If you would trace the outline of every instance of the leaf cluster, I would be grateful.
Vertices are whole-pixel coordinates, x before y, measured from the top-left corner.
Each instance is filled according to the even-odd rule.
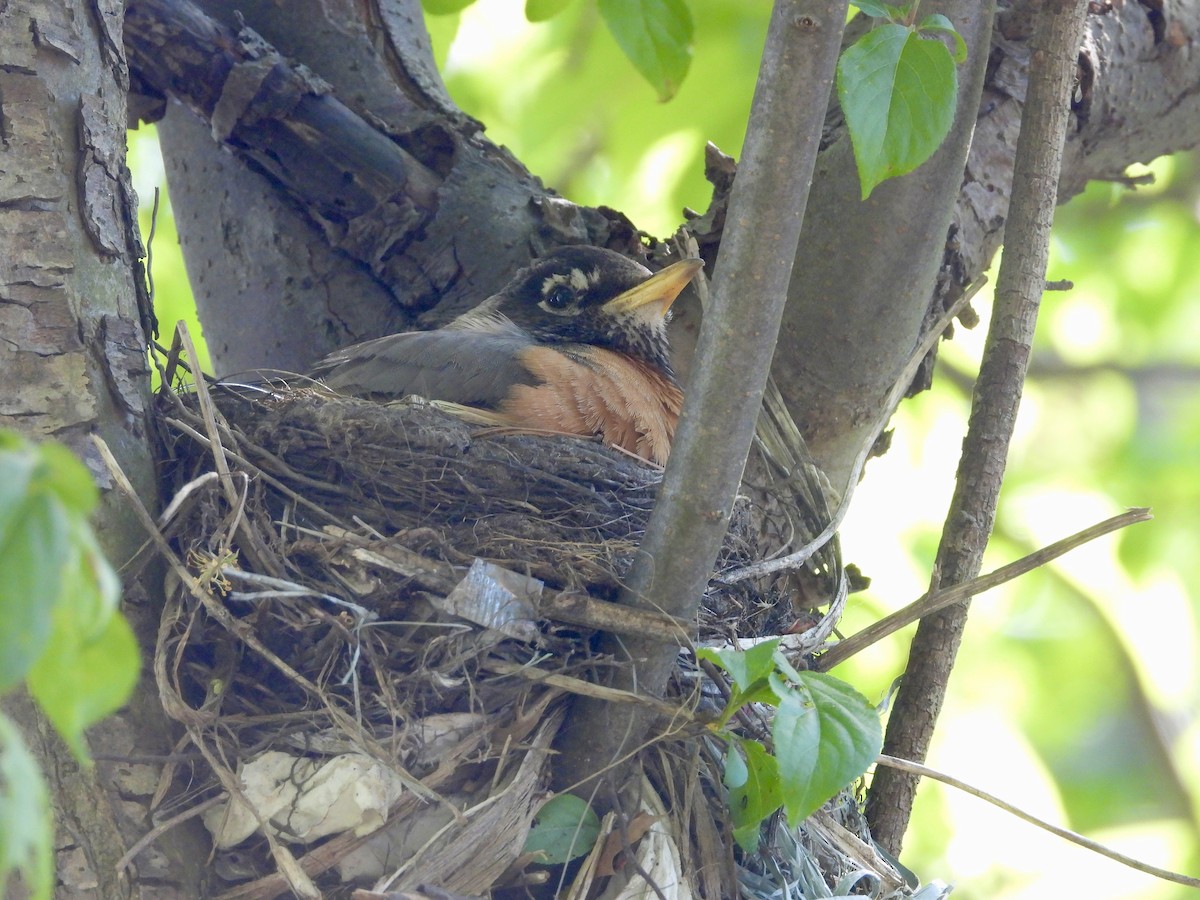
[[[132,690],[139,668],[138,648],[130,626],[118,610],[120,581],[101,551],[87,518],[98,502],[98,491],[86,468],[63,446],[49,441],[37,446],[10,432],[0,434],[0,696],[25,682],[29,692],[79,761],[88,762],[83,731],[122,705]],[[0,715],[0,889],[14,867],[23,869],[35,896],[50,896],[52,844],[47,793],[36,763],[12,722]]]
[[[843,52],[837,67],[837,94],[844,113],[859,174],[862,196],[865,200],[881,182],[913,171],[934,153],[948,133],[954,119],[958,89],[956,67],[967,59],[967,45],[946,16],[932,13],[917,22],[920,0],[898,5],[868,0],[851,0],[854,7],[875,21],[873,28]],[[597,9],[623,53],[664,102],[674,97],[691,66],[694,22],[686,0],[596,0]],[[525,17],[531,22],[546,22],[563,12],[572,0],[526,0]],[[473,4],[476,0],[422,0],[428,14],[455,14]]]
[[[933,13],[915,25],[919,0],[901,7],[869,0],[853,0],[862,13],[879,21],[875,27],[843,52],[837,68],[837,91],[855,154],[863,200],[881,182],[913,171],[934,153],[948,133],[955,116],[958,89],[956,67],[967,59],[966,44],[946,16]],[[944,35],[952,38],[953,51],[939,38]]]
[[[761,822],[783,807],[793,828],[862,774],[876,758],[883,743],[879,714],[857,690],[839,679],[823,673],[796,670],[779,649],[779,639],[771,639],[744,651],[700,649],[697,656],[723,668],[730,676],[733,690],[721,715],[710,729],[727,744],[724,780],[738,844],[749,853],[758,848]],[[738,710],[755,703],[774,707],[771,731],[772,752],[763,742],[739,735],[728,727]]]
[[[729,674],[732,690],[721,715],[708,727],[711,734],[726,744],[723,779],[737,843],[748,853],[759,848],[762,822],[782,808],[793,828],[864,773],[880,752],[883,734],[877,710],[850,685],[828,674],[798,670],[784,657],[778,638],[761,642],[746,650],[701,648],[697,658],[713,663]],[[582,799],[565,792],[547,801],[539,811],[524,848],[526,853],[539,853],[550,864],[565,863],[592,850],[602,828],[594,810]],[[773,707],[770,748],[762,741],[737,734],[730,725],[739,711],[755,703]]]

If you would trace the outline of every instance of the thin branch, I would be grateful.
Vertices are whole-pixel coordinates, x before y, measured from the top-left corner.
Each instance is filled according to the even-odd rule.
[[[931,594],[943,586],[969,581],[978,574],[993,524],[1009,446],[1017,414],[1045,279],[1049,241],[1079,49],[1088,0],[1049,0],[1041,9],[1034,32],[1029,89],[1016,151],[1012,201],[1006,226],[1006,248],[999,275],[988,339],[974,395],[967,436],[931,582]],[[922,619],[912,646],[902,686],[889,722],[884,747],[889,754],[912,760],[925,759],[965,624],[968,600]],[[918,781],[912,776],[884,769],[872,783],[866,811],[872,832],[881,845],[898,856],[909,819]]]
[[[694,617],[730,518],[732,505],[751,445],[787,293],[847,11],[847,0],[776,0],[752,106],[739,178],[734,183],[725,235],[697,348],[698,365],[693,369],[680,428],[643,544],[630,572],[623,602],[688,620]],[[572,712],[556,777],[560,785],[586,779],[642,741],[648,719],[639,709],[611,708],[603,702],[585,698]],[[616,687],[659,695],[677,658],[677,646],[634,637],[608,648],[632,664],[618,669]]]
[[[877,763],[912,775],[928,777],[979,798],[1034,825],[1073,843],[1126,866],[1164,880],[1194,888],[1200,888],[1200,879],[1150,865],[1069,830],[1045,821],[989,793],[929,767],[905,760],[882,754],[877,758]]]
[[[1136,508],[1110,518],[1036,551],[989,573],[944,589],[927,592],[922,597],[842,641],[820,656],[817,664],[818,670],[827,671],[854,655],[915,621],[957,603],[965,601],[1044,565],[1074,549],[1100,537],[1134,524],[1154,518],[1148,509]]]

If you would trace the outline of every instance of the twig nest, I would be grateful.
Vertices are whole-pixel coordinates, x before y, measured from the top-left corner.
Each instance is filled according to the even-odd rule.
[[[318,527],[334,523],[350,529],[363,526],[406,539],[411,548],[456,564],[468,564],[476,557],[528,574],[556,587],[585,590],[604,597],[614,596],[641,540],[661,480],[662,470],[592,440],[482,429],[465,424],[417,398],[386,404],[333,396],[315,389],[256,395],[233,391],[213,393],[214,399],[234,431],[238,455],[277,483],[263,485],[273,514]],[[743,564],[754,557],[745,506],[741,506],[717,570]],[[186,452],[208,454],[206,447]]]
[[[309,389],[254,392],[221,388],[198,398],[164,394],[159,401],[168,487],[176,492],[163,529],[176,554],[176,571],[155,650],[155,671],[165,708],[186,730],[214,776],[198,793],[217,844],[231,847],[251,833],[276,860],[275,870],[230,875],[250,897],[301,889],[286,844],[306,854],[299,863],[326,887],[339,866],[345,878],[377,877],[376,857],[405,859],[392,888],[431,882],[460,893],[482,894],[509,877],[545,788],[550,746],[564,715],[564,693],[600,694],[590,674],[598,663],[589,638],[599,630],[659,635],[666,642],[779,632],[793,612],[756,591],[752,580],[710,589],[699,624],[612,603],[641,540],[661,479],[660,469],[586,439],[480,431],[421,401],[377,404]],[[701,793],[721,794],[720,773],[709,759],[662,754],[655,781],[670,793],[695,792],[668,823],[676,841],[707,827],[706,846],[718,846],[720,826]],[[717,569],[742,567],[756,559],[746,507],[741,503]],[[287,767],[294,795],[280,811],[255,794],[254,773]],[[668,718],[696,701],[694,671],[655,707]],[[435,829],[440,839],[409,852],[402,836]],[[337,834],[330,836],[319,808],[338,809]],[[244,842],[223,853],[248,859]],[[722,874],[718,894],[733,886]]]

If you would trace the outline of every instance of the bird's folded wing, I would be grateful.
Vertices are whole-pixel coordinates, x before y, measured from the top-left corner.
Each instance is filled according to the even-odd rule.
[[[520,362],[519,353],[533,343],[528,336],[517,330],[495,333],[445,328],[433,331],[400,333],[343,348],[318,363],[312,374],[337,392],[378,399],[398,398],[415,393],[429,399],[487,408],[496,408],[515,384],[533,384],[536,380]]]

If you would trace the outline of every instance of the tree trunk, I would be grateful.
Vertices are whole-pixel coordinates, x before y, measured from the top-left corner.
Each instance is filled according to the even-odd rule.
[[[4,385],[0,424],[31,437],[62,440],[86,461],[102,487],[110,484],[88,437],[98,433],[109,445],[150,505],[157,493],[147,430],[148,373],[144,329],[150,316],[140,259],[142,252],[134,217],[137,203],[125,164],[126,93],[129,79],[123,49],[121,4],[30,1],[7,4],[0,13],[0,118],[5,132],[0,157],[0,332],[0,384]],[[40,761],[50,785],[56,824],[60,896],[126,897],[140,893],[142,880],[157,882],[147,896],[198,896],[200,850],[181,831],[136,859],[132,870],[118,871],[116,863],[149,826],[149,806],[161,767],[142,758],[171,752],[171,740],[152,679],[144,678],[129,708],[88,733],[88,744],[100,762],[90,769],[81,768],[30,701],[19,696],[6,704]],[[145,537],[126,510],[107,491],[97,525],[104,549],[118,567],[132,557]],[[157,624],[156,586],[150,581],[128,585],[125,610],[142,640],[151,645]]]

